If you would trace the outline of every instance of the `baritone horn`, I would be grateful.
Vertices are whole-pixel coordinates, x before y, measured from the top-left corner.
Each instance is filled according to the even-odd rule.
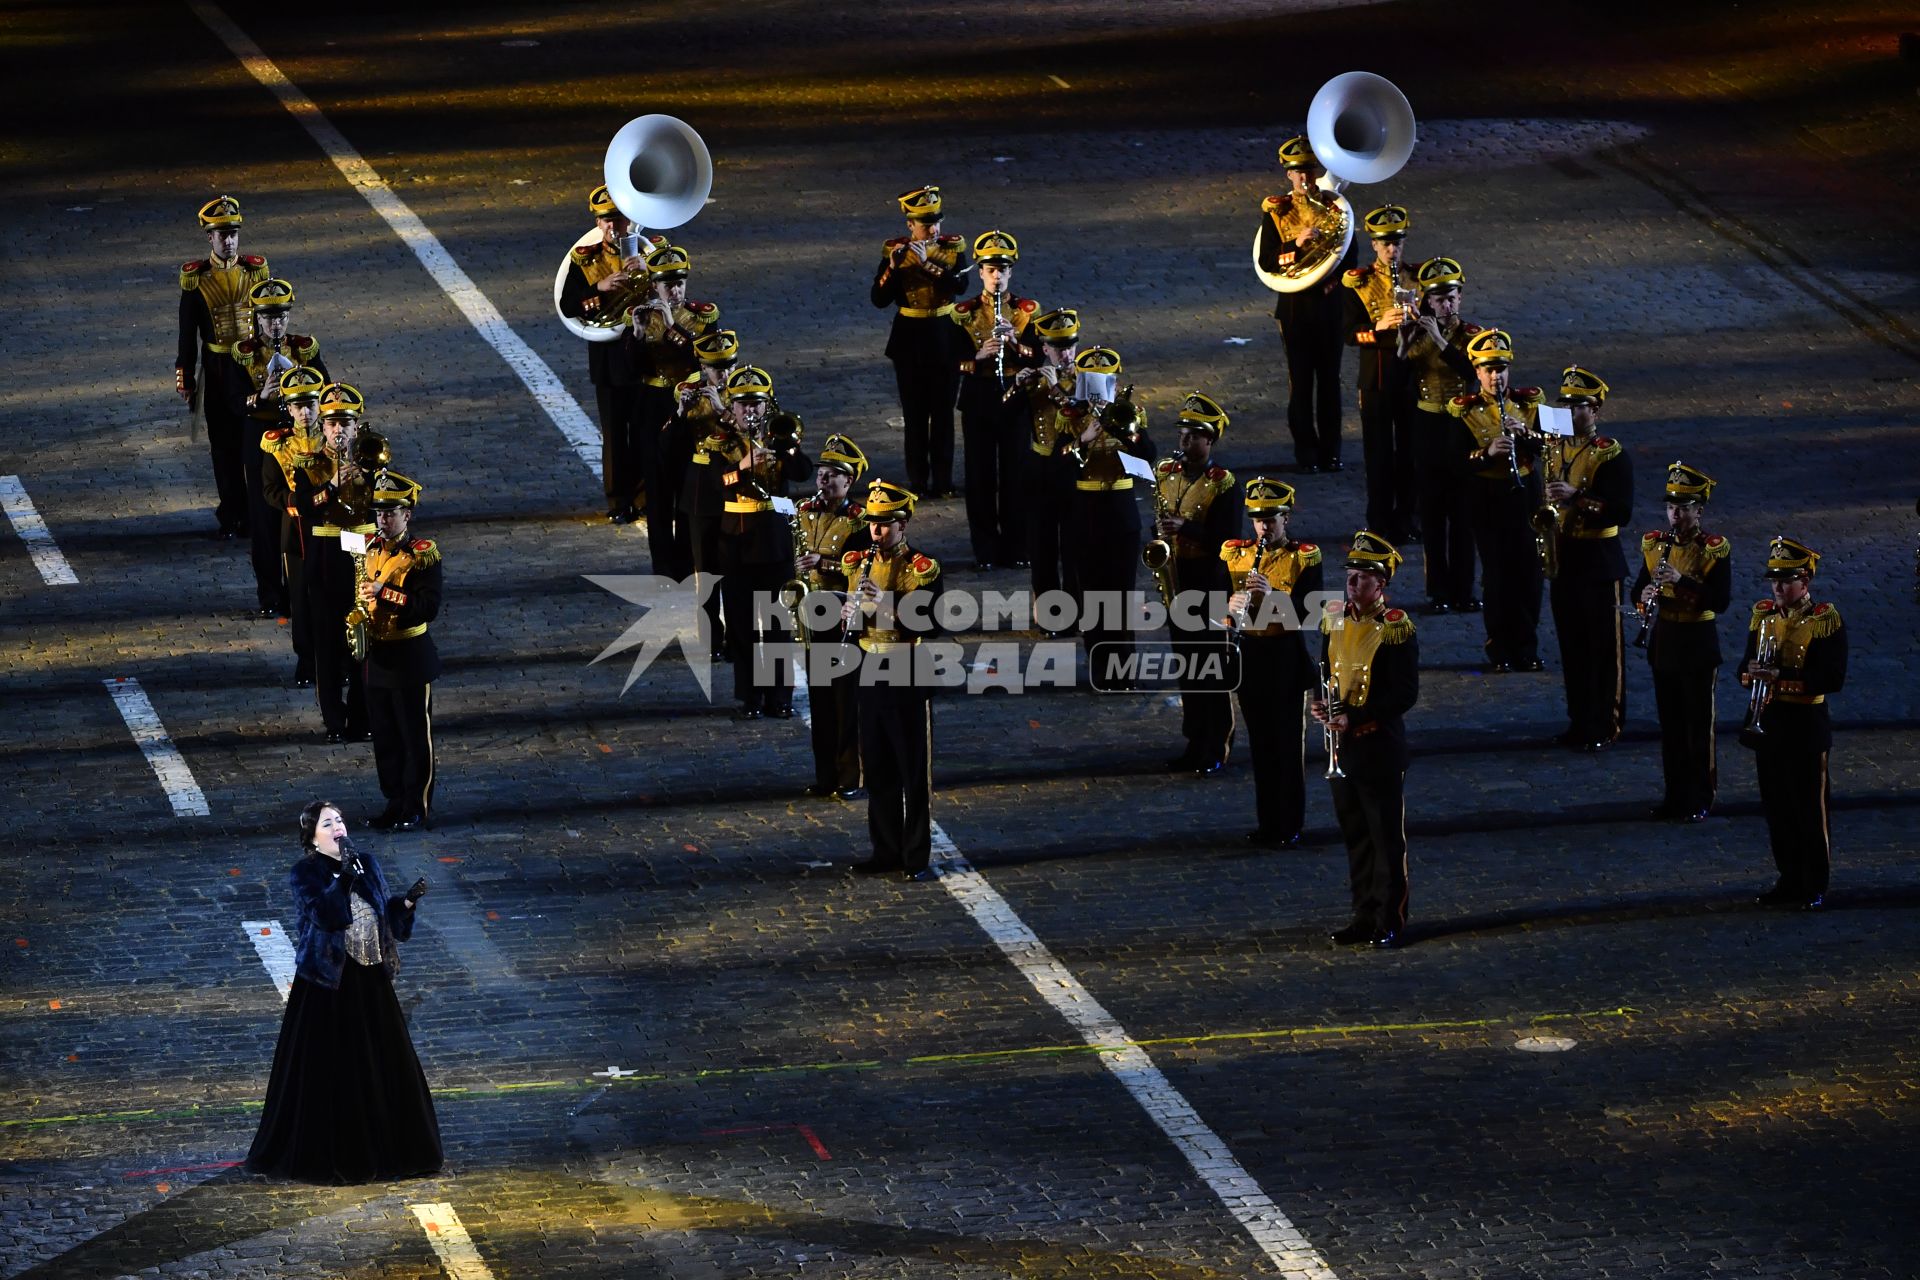
[[[1288,294],[1319,285],[1345,257],[1353,241],[1355,213],[1341,191],[1345,185],[1382,183],[1403,168],[1417,140],[1416,120],[1406,97],[1391,81],[1369,72],[1347,72],[1324,83],[1309,106],[1306,134],[1311,150],[1327,174],[1307,196],[1323,234],[1297,255],[1295,261],[1278,271],[1267,271],[1260,262],[1260,230],[1256,231],[1253,253],[1256,274],[1269,289]]]
[[[702,210],[711,192],[713,168],[709,150],[697,132],[682,120],[659,113],[633,118],[614,135],[604,156],[602,177],[617,209],[635,225],[622,246],[622,257],[632,257],[649,246],[642,229],[672,229],[690,221]],[[648,282],[643,280],[630,285],[600,308],[603,319],[593,323],[560,313],[560,301],[569,268],[571,249],[597,243],[602,237],[597,226],[581,235],[563,258],[555,278],[553,294],[555,310],[564,326],[576,336],[591,342],[608,342],[620,336],[628,309],[644,300]]]

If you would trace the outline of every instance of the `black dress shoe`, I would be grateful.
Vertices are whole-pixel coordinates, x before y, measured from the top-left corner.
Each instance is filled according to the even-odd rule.
[[[764,712],[757,706],[747,706],[743,705],[734,712],[734,719],[744,721],[755,721],[764,718]]]
[[[1205,777],[1215,776],[1223,770],[1225,761],[1221,759],[1215,759],[1207,760],[1203,759],[1195,763],[1192,767],[1192,771],[1196,776]]]
[[[805,794],[813,798],[824,799],[835,794],[834,788],[817,784],[812,784],[805,788]]]
[[[1369,945],[1379,932],[1370,925],[1352,924],[1327,935],[1335,945],[1348,946]]]
[[[1299,833],[1287,834],[1259,829],[1244,834],[1243,841],[1250,846],[1277,849],[1297,848],[1301,838]]]
[[[1455,602],[1455,608],[1460,611],[1467,612],[1480,612],[1483,608],[1483,602],[1476,598],[1469,598],[1464,600]]]
[[[976,571],[983,572],[995,571],[999,566],[993,562],[985,560],[976,560],[974,567]]]
[[[1173,757],[1168,758],[1163,761],[1163,769],[1168,772],[1184,772],[1195,767],[1199,763],[1196,757],[1187,751]]]
[[[1597,739],[1581,743],[1579,748],[1583,753],[1593,754],[1601,752],[1611,747],[1614,743],[1615,739]]]
[[[1318,463],[1300,462],[1295,465],[1296,474],[1316,474],[1320,473],[1322,469]]]
[[[850,802],[865,799],[868,793],[865,788],[856,786],[837,790],[832,793],[835,798],[844,802]]]
[[[389,830],[393,829],[402,816],[400,810],[395,806],[390,805],[380,813],[366,820],[366,825],[370,828],[377,830]]]
[[[1423,612],[1435,616],[1451,614],[1454,610],[1454,605],[1444,601],[1428,601]]]
[[[1400,944],[1398,932],[1390,931],[1376,934],[1368,940],[1368,945],[1376,949],[1396,949]]]
[[[1327,472],[1338,473],[1344,471],[1344,463],[1342,459],[1338,458],[1334,458],[1322,464],[1321,469]]]
[[[1523,660],[1513,664],[1514,669],[1521,672],[1535,673],[1545,671],[1543,660],[1536,658]]]
[[[372,734],[370,728],[362,727],[356,728],[350,726],[346,731],[345,738],[351,742],[367,742],[372,740]]]
[[[344,740],[344,736],[342,732],[329,730],[324,733],[323,740],[326,744],[331,745],[341,744]]]
[[[397,819],[392,826],[392,830],[398,832],[407,832],[425,829],[428,825],[425,816],[417,814],[406,814]]]
[[[1683,811],[1678,818],[1679,822],[1689,825],[1703,823],[1708,819],[1710,811],[1707,807],[1691,811]]]
[[[1490,668],[1493,672],[1502,674],[1511,673],[1516,669],[1513,663],[1503,661],[1492,663]]]
[[[937,882],[940,878],[938,872],[928,867],[913,871],[905,872],[905,879],[913,882],[924,883],[930,883]]]
[[[300,689],[305,689],[312,688],[315,682],[312,677],[302,677],[296,676],[293,683],[294,687]]]
[[[868,875],[883,874],[891,872],[904,870],[903,865],[899,863],[883,861],[877,858],[869,858],[850,864],[850,869],[857,874]]]
[[[794,708],[790,705],[781,705],[768,708],[766,714],[774,719],[791,720],[794,716]]]

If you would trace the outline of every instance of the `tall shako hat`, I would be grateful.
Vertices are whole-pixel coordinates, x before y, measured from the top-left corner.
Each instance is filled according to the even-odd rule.
[[[1081,325],[1079,311],[1069,308],[1056,308],[1040,315],[1033,322],[1033,329],[1043,341],[1056,345],[1066,345],[1079,336]]]
[[[976,237],[972,245],[975,261],[982,265],[1006,265],[1018,260],[1019,255],[1017,240],[1010,233],[1000,230],[991,230]]]
[[[1416,283],[1424,294],[1445,288],[1458,288],[1464,284],[1463,269],[1457,260],[1445,257],[1436,257],[1423,262],[1415,273]]]
[[[1810,578],[1814,575],[1820,554],[1797,541],[1779,534],[1771,540],[1768,549],[1765,576],[1771,579],[1788,579],[1796,577],[1803,573]]]
[[[930,185],[901,194],[896,198],[901,211],[908,219],[926,221],[938,221],[942,214],[942,204],[941,189],[935,185]]]
[[[843,434],[835,434],[828,437],[823,446],[818,459],[818,465],[834,468],[857,480],[869,466],[867,456],[851,438]]]
[[[1474,335],[1467,343],[1466,350],[1472,364],[1476,367],[1495,364],[1510,365],[1513,361],[1513,349],[1510,335],[1505,330],[1489,329]]]
[[[731,363],[737,360],[740,344],[737,332],[730,329],[720,329],[708,332],[695,339],[692,345],[699,362],[704,365],[719,365]]]
[[[356,387],[342,383],[328,383],[320,395],[320,412],[322,416],[362,417],[366,409],[366,398]]]
[[[1390,204],[1373,210],[1365,215],[1363,222],[1369,236],[1376,240],[1403,239],[1411,227],[1408,212],[1404,207]]]
[[[613,200],[606,185],[602,184],[593,188],[588,197],[589,212],[597,218],[615,215],[619,213],[618,207]]]
[[[1598,375],[1577,365],[1571,365],[1563,371],[1559,400],[1563,404],[1574,404],[1590,402],[1597,407],[1603,405],[1610,388]]]
[[[1716,481],[1705,473],[1677,460],[1667,470],[1665,482],[1665,495],[1667,499],[1682,503],[1692,502],[1704,504],[1709,500]]]
[[[910,518],[919,496],[904,488],[881,479],[875,479],[870,483],[864,506],[864,514],[869,521],[882,521]]]
[[[278,382],[282,400],[289,403],[296,402],[317,401],[321,400],[325,379],[318,371],[308,366],[299,366],[282,372]]]
[[[735,371],[726,378],[725,394],[729,402],[740,400],[771,400],[774,385],[771,375],[758,366],[746,366]]]
[[[289,282],[280,278],[271,278],[256,285],[249,291],[248,298],[249,304],[256,315],[268,315],[285,314],[291,310],[295,300],[294,288]]]
[[[1212,436],[1216,442],[1223,437],[1230,420],[1226,412],[1211,398],[1196,390],[1188,394],[1178,415],[1178,421],[1188,428],[1203,431]]]

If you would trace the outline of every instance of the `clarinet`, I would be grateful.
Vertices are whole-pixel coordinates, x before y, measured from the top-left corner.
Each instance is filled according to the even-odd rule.
[[[872,561],[879,548],[870,545],[863,555],[859,573],[848,596],[849,601],[857,601],[860,590],[870,579]],[[846,646],[855,642],[855,630],[851,620],[845,624],[841,646],[844,653]]]
[[[1642,614],[1640,629],[1633,642],[1635,647],[1646,648],[1657,621],[1660,607],[1660,583],[1654,582],[1655,591]],[[1657,568],[1667,564],[1675,539],[1671,533],[1661,537],[1662,547]]]

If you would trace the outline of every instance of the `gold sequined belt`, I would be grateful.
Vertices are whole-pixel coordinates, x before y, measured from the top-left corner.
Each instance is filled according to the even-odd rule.
[[[1093,479],[1081,479],[1076,481],[1076,488],[1085,491],[1103,491],[1132,489],[1134,483],[1133,478],[1129,476],[1117,480],[1109,481]]]
[[[1421,411],[1433,414],[1445,415],[1446,410],[1446,402],[1439,402],[1423,400],[1417,400],[1416,407]]]
[[[1569,533],[1570,537],[1581,539],[1599,540],[1615,538],[1620,534],[1618,525],[1596,530],[1588,530],[1584,529],[1574,530]]]
[[[644,384],[650,387],[662,389],[669,388],[674,385],[674,380],[665,377],[655,376],[648,376],[643,379]]]
[[[428,629],[428,624],[423,623],[399,631],[385,634],[375,632],[371,638],[377,642],[395,642],[416,637],[425,634]]]
[[[862,635],[859,639],[859,646],[864,652],[875,653],[895,652],[912,649],[918,642],[917,638],[910,639],[879,638]]]
[[[220,354],[230,354],[234,344],[230,343],[209,342],[205,344],[208,351]]]
[[[926,308],[902,306],[898,308],[898,315],[907,318],[929,318],[953,315],[954,307],[951,303],[936,308]]]
[[[1691,614],[1674,611],[1663,600],[1659,617],[1660,623],[1681,623],[1710,622],[1715,620],[1717,613],[1709,610]]]
[[[729,514],[751,514],[771,511],[773,507],[771,500],[729,499],[723,503],[723,512]]]
[[[1780,702],[1801,705],[1816,705],[1823,704],[1825,700],[1825,695],[1786,694],[1781,693],[1773,695],[1773,700]]]
[[[336,538],[343,532],[349,532],[365,535],[375,533],[375,528],[374,524],[357,525],[344,528],[339,526],[327,524],[314,526],[308,530],[310,535],[319,537]]]

